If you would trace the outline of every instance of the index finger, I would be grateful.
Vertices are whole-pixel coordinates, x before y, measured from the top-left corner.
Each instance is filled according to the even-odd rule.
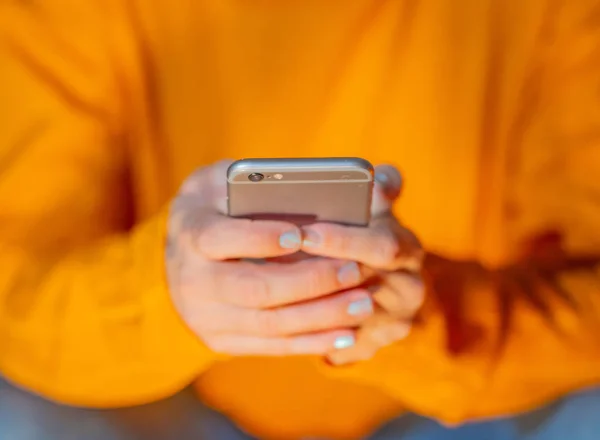
[[[388,270],[406,269],[410,271],[419,271],[423,254],[419,240],[413,233],[399,224],[391,214],[374,219],[369,226],[365,228],[325,223],[316,223],[302,228],[304,237],[302,247],[303,251],[313,255],[357,261],[375,269]]]
[[[225,260],[243,258],[267,258],[284,256],[297,252],[301,245],[301,234],[299,228],[293,224],[282,221],[272,221],[268,220],[258,221],[244,219],[232,218],[212,212],[202,208],[196,213],[190,212],[187,219],[182,223],[182,237],[189,245],[193,252],[209,260]]]

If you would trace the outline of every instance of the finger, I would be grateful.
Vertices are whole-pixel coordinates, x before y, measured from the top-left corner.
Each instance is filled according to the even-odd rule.
[[[394,317],[382,310],[380,310],[377,314],[371,317],[370,322],[361,329],[361,336],[371,347],[381,348],[403,339],[407,337],[410,332],[411,326],[411,322],[406,320],[401,320]]]
[[[371,207],[371,217],[375,218],[390,211],[394,202],[400,195],[402,188],[403,180],[399,171],[393,165],[380,165],[375,168],[375,182]]]
[[[423,280],[419,274],[403,272],[396,272],[385,275],[385,282],[374,292],[373,297],[377,304],[390,314],[393,318],[400,319],[412,319],[416,313],[421,307],[425,298],[425,286]]]
[[[339,365],[345,365],[362,361],[368,360],[374,357],[380,347],[378,346],[374,346],[363,338],[360,338],[360,332],[358,332],[356,342],[353,346],[339,350],[332,350],[326,355],[325,359],[329,364],[338,366]]]
[[[251,355],[274,356],[301,355],[323,355],[329,352],[336,347],[343,348],[353,345],[355,341],[355,336],[353,331],[347,330],[338,330],[332,331],[291,337],[267,338],[252,336],[235,336],[223,335],[215,338],[208,344],[211,349],[219,353],[224,353],[234,355]]]
[[[229,262],[215,265],[215,276],[220,289],[218,300],[242,307],[250,308],[263,309],[301,302],[358,286],[364,281],[363,269],[356,263],[330,259],[315,258],[294,263],[284,264],[271,263],[257,264],[246,262]]]
[[[200,168],[189,176],[180,187],[180,194],[187,195],[191,195],[199,198],[222,214],[227,214],[227,170],[233,161],[231,160],[222,160],[212,165]]]
[[[295,305],[266,310],[244,309],[238,309],[236,317],[233,321],[233,328],[227,330],[234,333],[270,337],[294,335],[343,328],[351,328],[357,326],[373,313],[373,303],[370,293],[363,289],[355,289],[326,297]]]
[[[365,228],[325,223],[316,223],[302,228],[303,235],[302,250],[307,253],[319,256],[357,261],[377,269],[390,270],[396,270],[402,268],[410,270],[419,270],[423,254],[420,243],[414,234],[397,223],[392,216],[374,220],[370,226]]]
[[[392,317],[383,311],[378,311],[371,317],[367,321],[357,333],[355,345],[339,350],[333,350],[327,354],[326,360],[333,365],[342,365],[366,360],[370,359],[382,348],[407,337],[410,332],[411,327],[410,322],[396,319]]]
[[[376,350],[366,349],[356,349],[337,351],[333,351],[327,354],[325,358],[328,364],[335,366],[339,366],[346,365],[368,360],[374,357],[377,351]]]
[[[190,217],[189,224],[183,230],[188,232],[185,237],[189,242],[193,250],[206,259],[215,260],[222,260],[244,258],[264,258],[281,256],[297,252],[301,245],[301,234],[299,228],[290,223],[279,221],[255,221],[247,219],[236,219],[204,211],[199,213],[195,220]]]

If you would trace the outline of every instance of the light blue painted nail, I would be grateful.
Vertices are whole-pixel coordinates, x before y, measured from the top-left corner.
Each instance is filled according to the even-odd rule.
[[[377,172],[376,174],[375,172],[375,180],[383,186],[385,187],[389,182],[389,178],[385,173],[381,172]]]
[[[373,311],[373,304],[371,298],[367,297],[350,303],[347,309],[348,314],[356,316],[361,315],[371,314]]]
[[[343,349],[348,348],[354,345],[355,344],[355,340],[354,336],[348,335],[346,336],[341,336],[337,338],[334,342],[334,348],[337,349]]]
[[[279,243],[282,248],[289,249],[293,249],[299,247],[301,239],[300,235],[294,231],[289,231],[282,234],[279,239]]]

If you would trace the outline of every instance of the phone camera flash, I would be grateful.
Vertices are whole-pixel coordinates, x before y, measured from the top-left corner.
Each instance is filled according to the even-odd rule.
[[[283,177],[283,175],[279,173],[276,174],[275,175],[274,173],[273,178],[277,180],[281,180]]]

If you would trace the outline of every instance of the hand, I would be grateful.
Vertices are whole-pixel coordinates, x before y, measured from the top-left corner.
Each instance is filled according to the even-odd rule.
[[[289,255],[301,249],[301,231],[293,224],[280,221],[254,221],[230,218],[224,215],[226,207],[226,171],[228,164],[223,162],[200,170],[184,183],[173,203],[169,222],[166,261],[169,286],[174,304],[183,319],[208,347],[216,352],[237,355],[280,355],[311,354],[324,355],[335,347],[347,347],[355,341],[355,328],[374,312],[369,292],[359,287],[364,281],[364,276],[359,264],[338,259],[320,258],[285,264],[271,262],[257,263],[238,260],[242,258],[264,259]]]
[[[322,223],[303,227],[303,251],[313,255],[355,261],[363,264],[363,272],[368,281],[376,307],[375,313],[359,327],[356,345],[340,350],[332,350],[327,357],[332,364],[343,364],[371,358],[379,348],[386,346],[407,336],[410,330],[411,321],[424,301],[424,284],[419,272],[424,253],[418,240],[412,232],[402,226],[394,217],[391,211],[393,201],[399,196],[401,188],[401,177],[397,170],[390,166],[381,166],[376,168],[376,181],[372,209],[372,220],[368,228],[353,227]]]

